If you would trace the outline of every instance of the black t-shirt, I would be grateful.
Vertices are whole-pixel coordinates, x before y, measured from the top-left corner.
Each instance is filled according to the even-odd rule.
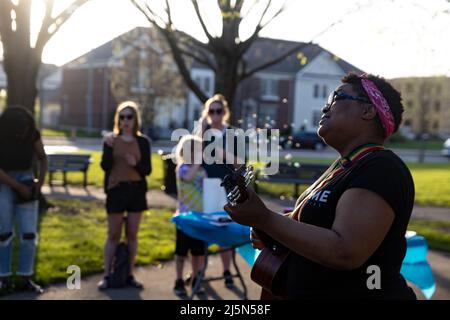
[[[207,164],[204,160],[202,165],[206,172],[208,178],[219,178],[223,180],[224,177],[231,172],[234,171],[233,165],[224,163],[223,164],[219,163],[215,163]],[[226,133],[226,129],[234,129],[233,127],[227,126],[222,133],[223,144],[223,148],[225,151],[227,146]],[[205,148],[216,140],[216,136],[212,136],[210,141],[204,140],[203,144],[203,148]],[[234,152],[235,156],[237,153],[236,140],[235,138]],[[207,125],[205,130],[211,129],[210,125]],[[211,156],[214,157],[215,153],[213,149]]]
[[[30,142],[18,143],[15,141],[8,141],[0,140],[0,169],[3,169],[4,171],[27,170],[31,169],[34,153],[34,143],[41,138],[40,132],[37,129],[34,135]]]
[[[288,298],[293,299],[303,298],[310,299],[318,299],[327,298],[334,299],[359,298],[404,299],[415,298],[414,294],[400,274],[401,265],[406,252],[406,242],[405,235],[413,207],[414,201],[414,183],[409,170],[399,157],[389,150],[380,150],[372,153],[363,158],[348,169],[336,180],[317,192],[321,194],[311,198],[305,205],[300,214],[300,221],[309,224],[330,229],[335,219],[335,212],[338,201],[345,191],[352,188],[361,188],[369,190],[381,196],[393,209],[395,217],[391,227],[382,243],[370,258],[360,267],[354,270],[346,271],[331,269],[292,252],[285,269]],[[371,264],[379,267],[381,272],[381,289],[368,290],[367,281],[373,272],[366,271]]]

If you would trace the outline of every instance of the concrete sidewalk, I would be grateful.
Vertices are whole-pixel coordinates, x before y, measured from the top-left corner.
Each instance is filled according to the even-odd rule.
[[[97,283],[102,279],[100,274],[82,277],[81,290],[69,290],[65,282],[47,287],[45,292],[41,295],[26,293],[18,293],[0,298],[0,300],[26,300],[30,299],[45,300],[157,300],[165,300],[182,299],[173,293],[174,277],[175,272],[173,260],[156,266],[137,267],[135,274],[136,278],[144,284],[145,289],[141,291],[129,288],[121,289],[112,289],[102,292],[97,290]],[[450,300],[450,254],[430,250],[429,255],[437,285],[437,289],[432,300]],[[195,297],[194,299],[215,300],[235,300],[243,298],[243,288],[235,277],[235,288],[230,289],[226,288],[221,280],[205,283],[205,295]],[[251,267],[237,254],[237,262],[248,291],[248,299],[253,300],[259,299],[260,289],[250,278]],[[207,272],[207,277],[216,277],[222,275],[222,265],[219,256],[212,256],[209,260]],[[424,300],[424,296],[417,288],[410,284],[419,299]],[[192,291],[187,286],[188,294]],[[187,263],[186,272],[190,269]]]
[[[132,288],[116,289],[111,289],[104,291],[97,290],[97,284],[103,276],[99,274],[90,276],[82,277],[81,286],[81,290],[68,290],[66,283],[57,284],[47,287],[43,295],[38,295],[27,293],[18,293],[1,298],[6,300],[27,299],[50,300],[133,300],[166,300],[183,299],[174,294],[172,290],[174,285],[175,271],[174,260],[154,266],[136,267],[135,275],[136,279],[143,283],[145,288],[141,291]],[[237,278],[234,277],[235,287],[230,289],[226,288],[222,280],[212,281],[205,284],[205,295],[197,296],[193,299],[222,300],[239,300],[243,299],[243,288]],[[250,268],[241,257],[237,255],[237,262],[248,291],[247,295],[249,299],[254,300],[259,298],[260,290],[257,285],[250,280]],[[222,264],[218,256],[211,256],[208,262],[207,277],[217,277],[222,275]],[[186,263],[185,269],[186,273],[190,271],[190,264]],[[191,291],[190,286],[186,286],[189,295]]]

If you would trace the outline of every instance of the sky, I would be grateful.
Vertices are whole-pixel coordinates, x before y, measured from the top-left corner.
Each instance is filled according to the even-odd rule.
[[[446,0],[321,0],[288,0],[288,9],[261,32],[261,36],[297,41],[308,41],[312,40],[331,52],[361,69],[388,78],[415,76],[450,75],[450,2]],[[150,26],[145,17],[127,0],[92,0],[76,11],[73,15],[45,47],[42,62],[62,65],[137,26]],[[174,5],[173,19],[177,28],[193,34],[200,39],[204,38],[188,0],[171,0]],[[33,0],[32,17],[32,27],[36,35],[43,12],[43,0]],[[204,10],[210,13],[208,21],[212,28],[219,30],[220,26],[212,24],[217,13],[209,9],[215,0],[201,0]],[[241,29],[243,39],[250,33],[253,20],[249,18],[249,23]],[[55,13],[71,0],[56,0]],[[318,37],[316,35],[326,29],[328,30]],[[283,0],[273,0],[280,5]],[[332,23],[338,21],[332,28],[328,28]],[[149,0],[150,4],[161,0]]]

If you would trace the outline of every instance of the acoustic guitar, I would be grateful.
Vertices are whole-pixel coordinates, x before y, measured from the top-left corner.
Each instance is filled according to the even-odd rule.
[[[280,281],[281,271],[290,253],[289,249],[284,246],[269,236],[261,230],[253,229],[265,247],[258,256],[251,271],[251,279],[262,287],[261,300],[267,300],[285,298],[286,292],[282,285],[283,281]],[[242,166],[238,169],[225,176],[221,185],[224,186],[227,196],[227,201],[232,205],[245,202],[248,198],[247,188],[254,176],[254,171],[252,166]]]

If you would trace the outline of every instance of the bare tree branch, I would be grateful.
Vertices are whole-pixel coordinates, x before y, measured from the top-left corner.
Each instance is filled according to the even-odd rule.
[[[59,14],[55,18],[51,18],[51,14],[53,7],[53,1],[48,1],[46,9],[46,14],[39,33],[35,48],[36,52],[41,52],[46,44],[51,38],[60,28],[72,15],[77,9],[90,0],[76,0],[67,7]]]
[[[213,71],[217,71],[217,67],[208,59],[207,59],[200,57],[192,51],[179,48],[180,52],[184,55],[192,58],[200,63],[205,65],[212,69]]]
[[[10,42],[12,31],[12,24],[11,11],[15,8],[14,4],[10,1],[9,0],[5,1],[0,1],[0,36],[2,41],[4,45],[4,47],[7,47],[9,42]]]
[[[191,1],[193,5],[198,19],[205,34],[210,42],[212,42],[214,41],[214,37],[212,36],[207,28],[203,18],[200,12],[200,11],[197,0],[191,0]]]
[[[173,23],[172,19],[171,10],[169,2],[169,0],[165,0],[166,6],[166,11],[168,18],[168,20],[167,25],[171,27],[172,28]]]
[[[153,19],[157,24],[156,20],[159,20],[160,26],[159,24],[157,25],[163,28],[167,28],[168,26],[167,20],[166,22],[163,17],[162,17],[158,14],[150,7],[148,3],[145,3],[145,7],[148,11],[153,17]],[[167,11],[167,8],[166,9]]]
[[[260,32],[263,29],[270,23],[274,20],[282,13],[285,11],[286,7],[284,5],[278,9],[276,13],[263,24],[260,25]]]
[[[255,0],[246,11],[245,13],[241,12],[241,15],[244,17],[248,16],[261,1],[262,0]]]
[[[144,2],[143,6],[141,3],[135,0],[130,0],[135,7],[145,16],[150,23],[159,29],[166,29],[167,27],[167,22],[151,8],[147,2]]]
[[[187,66],[185,60],[184,60],[177,44],[176,40],[173,36],[173,34],[165,30],[163,33],[171,49],[172,54],[175,61],[178,67],[179,71],[183,78],[186,84],[198,98],[203,104],[208,98],[207,96],[193,80],[190,74],[190,71]]]
[[[315,40],[321,36],[336,25],[342,22],[346,16],[347,16],[362,9],[364,6],[360,5],[356,8],[351,10],[345,13],[345,14],[322,30],[310,39],[313,39],[306,43],[302,43],[295,47],[280,55],[280,56],[253,69],[244,73],[240,77],[240,79],[243,80],[251,76],[256,73],[280,62],[287,57],[296,51],[301,49],[307,46],[312,44],[314,40]],[[367,6],[373,5],[371,1]]]
[[[181,41],[185,42],[184,43],[188,42],[192,42],[192,45],[194,45],[201,48],[206,50],[211,51],[211,48],[208,46],[209,45],[198,40],[192,36],[180,30],[176,30],[175,32],[179,35],[178,39]]]
[[[242,42],[239,46],[239,53],[242,55],[248,50],[255,40],[259,35],[259,32],[271,22],[280,14],[285,10],[285,1],[282,6],[266,23],[262,24],[262,22],[264,19],[273,1],[269,0],[266,5],[261,15],[258,23],[252,35],[246,40]],[[247,12],[250,13],[250,10]],[[254,6],[251,7],[254,8]]]
[[[272,60],[262,64],[249,71],[244,72],[240,77],[240,80],[243,80],[262,70],[266,69],[271,66],[276,64],[282,61],[287,57],[295,52],[308,46],[312,44],[312,41],[311,41],[307,43],[302,43],[296,46],[282,54],[276,58]]]

